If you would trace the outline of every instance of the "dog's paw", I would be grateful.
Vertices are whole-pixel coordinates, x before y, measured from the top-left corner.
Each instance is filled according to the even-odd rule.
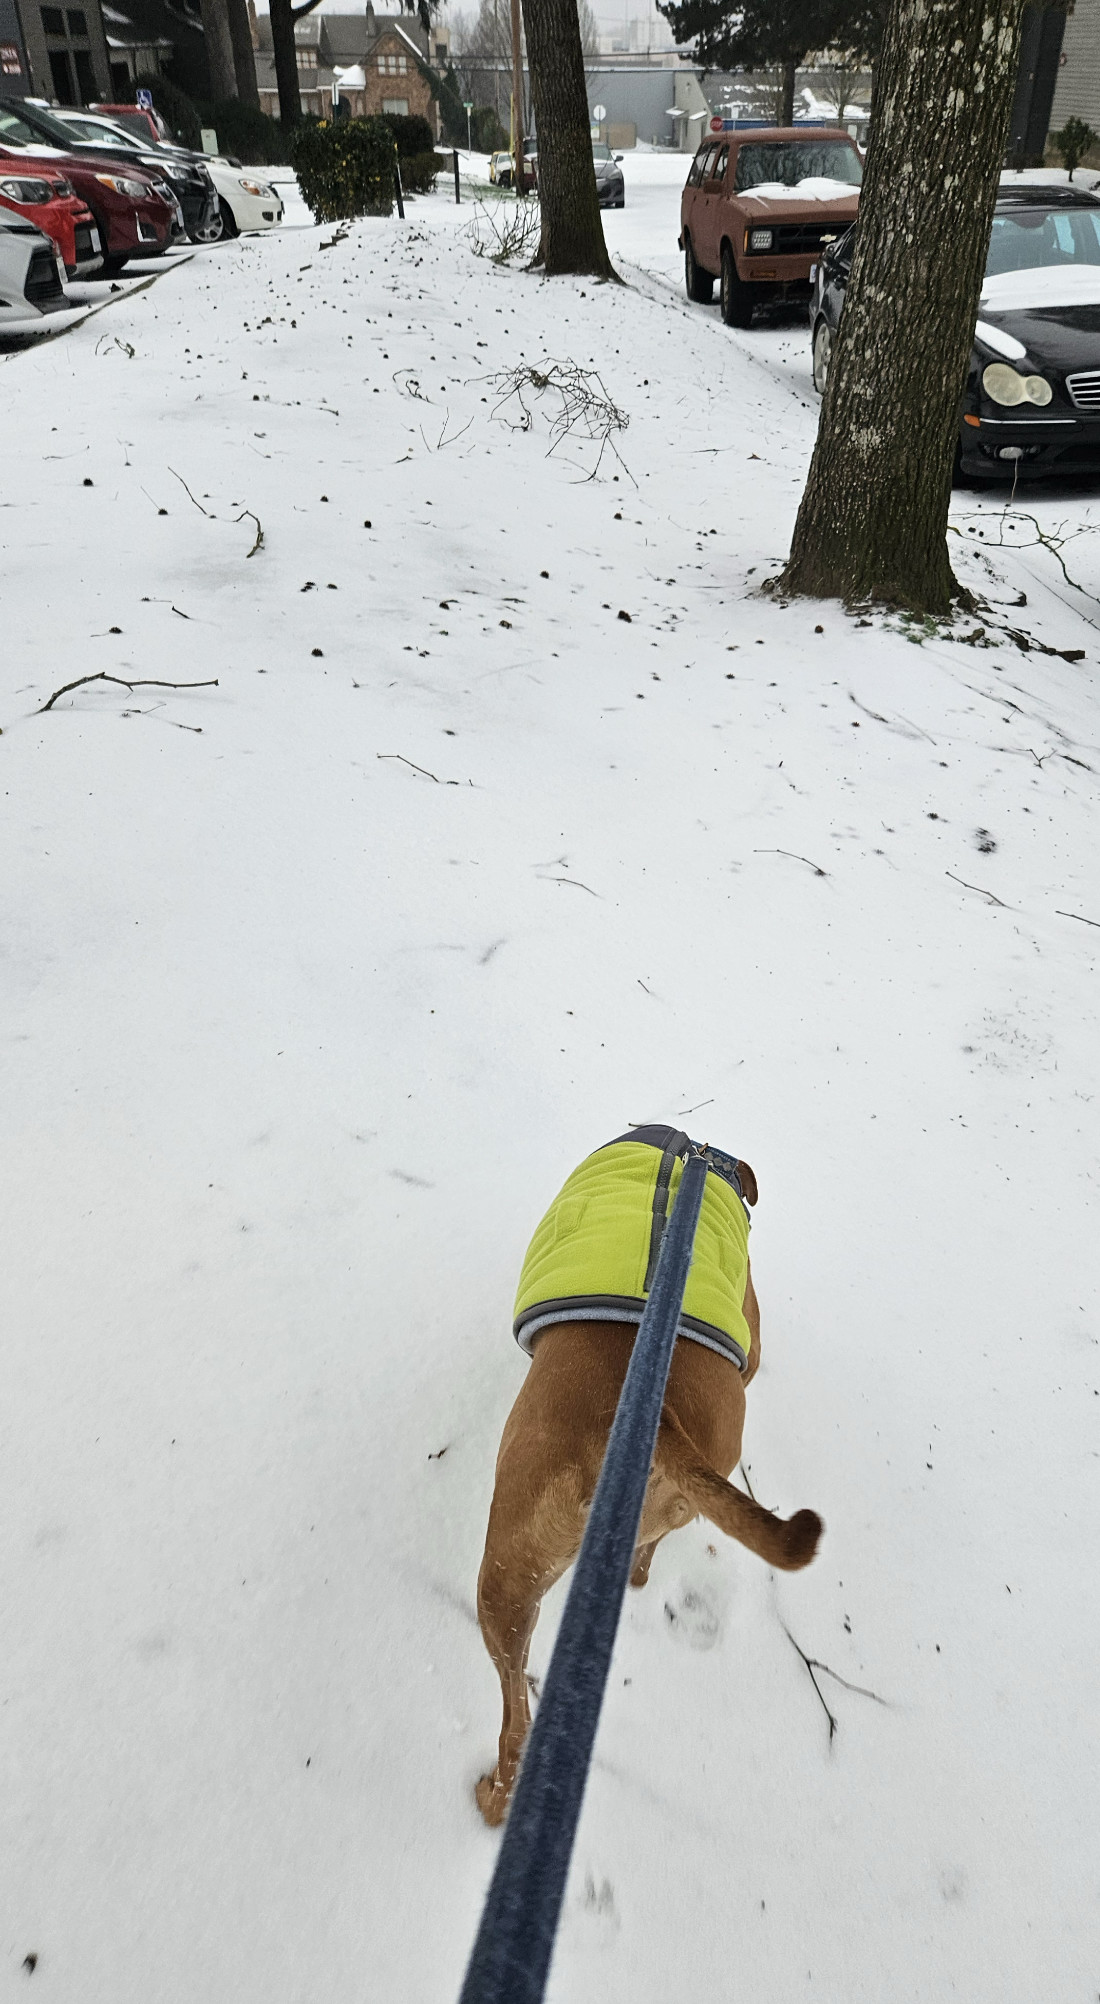
[[[495,1770],[479,1778],[475,1786],[475,1799],[487,1824],[494,1828],[499,1827],[506,1818],[510,1794],[501,1784]]]
[[[693,1649],[706,1650],[712,1648],[719,1639],[722,1627],[721,1615],[708,1594],[686,1582],[682,1582],[666,1598],[664,1604],[665,1623],[670,1633]]]

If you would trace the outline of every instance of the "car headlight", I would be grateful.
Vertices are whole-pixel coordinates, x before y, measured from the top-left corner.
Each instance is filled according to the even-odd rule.
[[[250,179],[239,178],[239,186],[253,197],[274,199],[274,190],[266,185]]]
[[[127,177],[112,174],[98,173],[95,177],[97,181],[111,189],[119,195],[132,199],[145,199],[151,191],[151,185]]]
[[[985,368],[982,375],[982,386],[992,401],[1002,406],[1017,406],[1027,402],[1042,408],[1050,404],[1053,394],[1052,386],[1044,377],[1034,374],[1024,376],[1006,363],[994,363]]]
[[[772,249],[774,242],[774,231],[769,228],[760,228],[749,231],[749,248],[754,251],[766,251]]]
[[[46,203],[54,197],[71,192],[67,183],[53,183],[32,179],[6,179],[0,182],[0,192],[9,200],[27,205],[38,205]]]

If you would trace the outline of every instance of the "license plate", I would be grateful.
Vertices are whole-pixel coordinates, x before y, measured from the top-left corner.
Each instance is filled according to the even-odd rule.
[[[64,287],[68,281],[68,275],[65,262],[62,255],[58,254],[54,257],[60,283]]]
[[[99,255],[101,251],[101,240],[97,228],[93,226],[89,228],[89,236],[90,248],[93,255]]]

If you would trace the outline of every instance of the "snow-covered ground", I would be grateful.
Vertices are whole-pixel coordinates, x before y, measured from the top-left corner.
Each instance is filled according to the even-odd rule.
[[[758,1496],[826,1518],[819,1561],[784,1581],[700,1523],[666,1543],[624,1616],[550,1989],[558,2004],[817,1999],[832,2004],[1089,2004],[1100,1982],[1100,1864],[1096,1843],[1098,1435],[1097,609],[1041,546],[1001,551],[1000,501],[957,495],[953,553],[992,609],[946,634],[758,593],[785,553],[815,429],[803,330],[794,319],[735,335],[678,289],[677,186],[636,159],[607,232],[631,284],[549,283],[474,256],[446,194],[345,233],[303,226],[206,252],[66,336],[5,360],[2,941],[4,946],[3,1957],[0,1994],[79,2004],[337,2004],[454,1997],[496,1850],[471,1794],[494,1752],[500,1700],[474,1619],[474,1587],[500,1427],[526,1367],[509,1334],[512,1290],[529,1233],[568,1169],[630,1121],[671,1118],[753,1162],[762,1188],[752,1241],[765,1359],[751,1394],[745,1458]],[[525,431],[494,377],[553,357],[595,368],[628,421],[617,460],[570,436],[552,454],[539,395]],[[1096,524],[1096,499],[1085,489],[1026,498],[1045,530]],[[1100,543],[1084,532],[1063,551],[1072,578],[1100,586]],[[97,672],[202,688],[86,686],[39,713],[54,689]],[[836,1737],[784,1627],[817,1660]],[[545,1667],[561,1597],[548,1603],[532,1659]],[[1003,624],[1085,658],[1018,650]]]

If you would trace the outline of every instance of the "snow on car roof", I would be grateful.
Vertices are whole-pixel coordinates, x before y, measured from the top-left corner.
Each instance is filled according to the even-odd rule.
[[[745,201],[755,199],[770,201],[786,199],[806,201],[814,199],[831,202],[849,197],[858,192],[857,184],[826,177],[813,176],[804,179],[793,185],[777,182],[758,183],[750,189],[736,191],[739,199]]]

